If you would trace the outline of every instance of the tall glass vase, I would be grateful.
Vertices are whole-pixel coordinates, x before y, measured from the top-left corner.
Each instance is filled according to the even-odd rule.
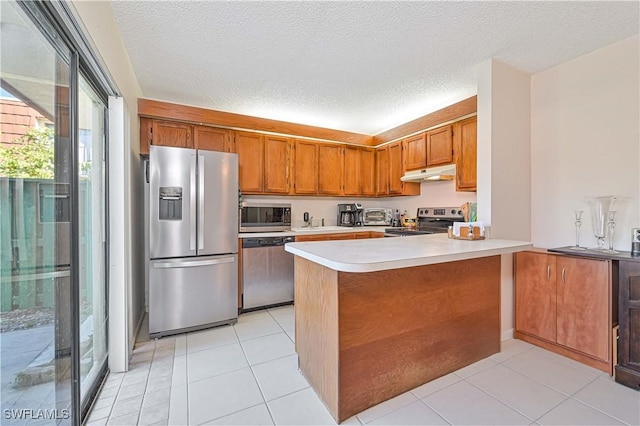
[[[613,210],[613,208],[616,198],[615,196],[598,196],[594,197],[586,197],[586,200],[589,206],[591,215],[593,232],[598,246],[593,249],[601,251],[606,250],[605,244],[608,228],[608,212]]]

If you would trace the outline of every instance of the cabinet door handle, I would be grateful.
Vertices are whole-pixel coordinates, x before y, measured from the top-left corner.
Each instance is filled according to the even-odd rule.
[[[551,270],[550,269],[550,265],[548,265],[547,268],[547,280],[550,281],[550,274]]]
[[[565,282],[565,269],[563,266],[561,277],[563,285]]]

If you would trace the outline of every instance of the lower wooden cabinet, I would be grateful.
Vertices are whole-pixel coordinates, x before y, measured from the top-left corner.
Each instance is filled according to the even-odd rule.
[[[365,231],[361,232],[355,232],[324,234],[305,235],[295,236],[295,242],[319,241],[340,240],[360,239],[371,238],[375,238],[384,237],[384,234],[380,232],[370,231]]]
[[[612,336],[613,319],[612,280],[612,260],[589,259],[539,252],[520,252],[515,255],[515,337],[540,346],[612,374],[613,369]]]
[[[616,381],[637,390],[640,389],[640,262],[634,261],[619,261],[619,325],[618,356],[618,363],[615,369],[615,375]]]

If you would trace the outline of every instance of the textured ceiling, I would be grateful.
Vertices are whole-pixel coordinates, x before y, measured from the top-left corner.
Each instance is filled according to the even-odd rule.
[[[266,2],[208,1],[113,1],[112,6],[117,23],[144,95],[148,98],[230,112],[369,134],[375,134],[476,94],[476,67],[485,59],[494,58],[528,73],[535,73],[638,33],[639,27],[639,2],[588,2],[448,2],[270,1]]]

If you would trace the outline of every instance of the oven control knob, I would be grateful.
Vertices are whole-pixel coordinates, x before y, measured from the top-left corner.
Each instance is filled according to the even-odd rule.
[[[455,214],[456,212],[453,208],[451,211],[451,214]]]
[[[458,210],[457,214],[459,215],[463,215],[463,214],[462,210]]]
[[[423,215],[425,213],[424,209],[419,209],[418,211],[418,215]]]

